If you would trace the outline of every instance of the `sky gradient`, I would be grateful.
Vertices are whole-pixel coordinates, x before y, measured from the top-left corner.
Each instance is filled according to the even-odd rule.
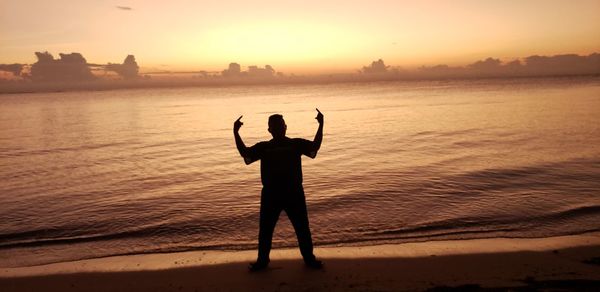
[[[34,51],[48,51],[56,56],[60,52],[81,52],[90,63],[122,62],[127,54],[134,54],[143,70],[222,70],[231,62],[239,62],[242,66],[271,64],[278,71],[300,73],[338,72],[353,71],[381,57],[387,64],[408,67],[440,64],[461,65],[488,57],[511,59],[537,54],[550,55],[566,53],[587,54],[600,51],[600,0],[565,0],[527,1],[506,0],[410,1],[296,1],[151,1],[43,1],[21,0],[0,2],[0,63],[34,63]]]

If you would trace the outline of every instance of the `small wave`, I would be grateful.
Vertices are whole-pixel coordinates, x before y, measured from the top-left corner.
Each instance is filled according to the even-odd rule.
[[[366,233],[368,235],[379,235],[402,234],[412,235],[413,234],[428,233],[434,231],[444,231],[443,235],[456,232],[464,233],[479,232],[514,231],[527,231],[533,226],[539,226],[539,223],[557,222],[557,221],[592,215],[600,216],[600,205],[584,206],[543,215],[527,217],[516,217],[503,220],[497,220],[486,218],[479,218],[475,217],[465,218],[460,218],[430,222],[424,225],[405,228],[383,230]],[[475,230],[468,228],[478,228]],[[431,234],[426,235],[431,237]]]
[[[181,236],[190,227],[173,224],[161,224],[157,225],[111,233],[89,234],[85,234],[87,229],[79,228],[81,235],[67,236],[60,235],[66,233],[78,232],[71,227],[63,229],[45,229],[16,233],[0,235],[0,248],[28,247],[50,245],[80,243],[94,241],[105,241],[126,238],[142,238],[156,236],[160,234],[167,236],[170,235],[177,235]],[[211,229],[203,226],[194,226],[194,233],[200,233],[202,230],[207,231]],[[51,237],[53,233],[55,237]]]
[[[112,143],[102,143],[96,144],[84,145],[73,147],[62,147],[45,149],[33,150],[17,150],[12,152],[0,153],[0,157],[31,156],[40,155],[44,155],[56,153],[60,153],[78,151],[94,150],[111,147],[115,147],[129,145],[133,142],[114,142]]]

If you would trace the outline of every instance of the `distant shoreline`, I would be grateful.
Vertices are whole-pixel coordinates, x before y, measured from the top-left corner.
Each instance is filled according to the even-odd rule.
[[[78,83],[38,83],[19,81],[0,82],[0,96],[6,94],[49,93],[91,91],[102,91],[132,89],[190,88],[198,87],[199,88],[206,87],[210,88],[246,86],[291,85],[313,85],[355,83],[388,82],[449,81],[498,80],[517,80],[557,78],[561,79],[572,78],[598,78],[600,74],[585,74],[571,75],[567,74],[553,75],[519,76],[468,76],[446,77],[416,78],[406,78],[391,74],[378,74],[366,75],[348,74],[342,75],[308,76],[302,77],[276,77],[268,79],[244,78],[236,78],[232,79],[222,78],[183,79],[145,80],[141,79],[132,81],[119,80],[113,81],[94,81]]]

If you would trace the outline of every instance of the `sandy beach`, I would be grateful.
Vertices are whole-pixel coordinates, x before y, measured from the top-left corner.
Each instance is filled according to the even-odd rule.
[[[479,239],[348,247],[321,247],[316,249],[316,255],[325,261],[325,268],[321,270],[310,270],[303,266],[299,253],[296,249],[284,249],[274,250],[271,257],[272,261],[269,270],[251,273],[246,269],[247,263],[254,259],[256,251],[199,251],[176,253],[120,256],[51,264],[39,266],[1,269],[0,286],[2,291],[233,291],[345,291],[349,290],[366,291],[402,291],[503,288],[529,288],[591,290],[600,289],[600,233],[534,239]]]

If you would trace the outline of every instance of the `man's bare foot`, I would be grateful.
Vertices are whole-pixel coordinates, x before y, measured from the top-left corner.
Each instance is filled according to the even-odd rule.
[[[248,269],[252,272],[263,270],[267,268],[269,263],[268,261],[256,261],[258,262],[251,263],[249,264]]]
[[[316,260],[317,259],[313,259],[311,260],[305,261],[306,266],[312,269],[320,269],[324,266],[323,265],[322,261]]]

